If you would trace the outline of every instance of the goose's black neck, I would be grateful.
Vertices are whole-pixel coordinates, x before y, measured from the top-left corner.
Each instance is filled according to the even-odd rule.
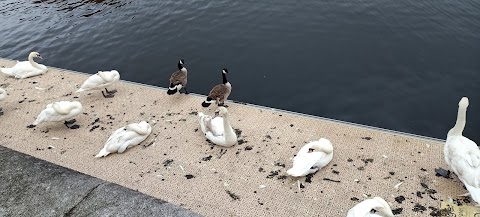
[[[222,71],[223,83],[224,84],[226,84],[228,82],[226,77],[226,73],[223,73]]]
[[[182,65],[179,61],[178,66],[178,68],[180,71],[183,67],[183,63]]]

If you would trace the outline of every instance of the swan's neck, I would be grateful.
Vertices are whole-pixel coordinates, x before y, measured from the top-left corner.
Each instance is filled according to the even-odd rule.
[[[466,112],[467,108],[462,106],[459,106],[458,111],[456,123],[454,127],[450,130],[447,136],[461,136],[465,127],[466,121]]]
[[[228,114],[224,114],[223,119],[224,130],[225,136],[225,140],[228,141],[234,139],[235,139],[235,133],[231,130],[231,126],[230,126],[228,118]]]
[[[34,67],[38,69],[41,69],[40,65],[33,60],[33,55],[29,55],[28,60],[30,64]]]

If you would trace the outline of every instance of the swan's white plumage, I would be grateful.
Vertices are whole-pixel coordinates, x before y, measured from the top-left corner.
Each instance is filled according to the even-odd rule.
[[[386,201],[379,197],[373,197],[375,198],[365,200],[356,205],[348,211],[347,216],[348,217],[392,217],[394,216],[391,209],[389,205]],[[372,209],[374,209],[378,212],[372,212]]]
[[[322,137],[319,141],[313,141],[305,145],[301,148],[297,154],[293,159],[293,167],[287,171],[288,175],[297,177],[300,176],[304,176],[317,171],[327,165],[333,158],[333,146],[329,140]],[[314,151],[310,151],[311,148]]]
[[[5,90],[1,88],[0,89],[0,101],[4,100],[7,96],[7,94],[6,90]]]
[[[65,121],[71,119],[82,112],[82,106],[80,102],[76,101],[58,101],[60,102],[55,102],[47,105],[45,109],[38,115],[36,120],[35,121],[32,125],[37,125],[44,122]]]
[[[234,146],[237,142],[237,136],[233,129],[229,123],[228,116],[228,110],[224,107],[219,107],[216,111],[216,115],[213,117],[204,114],[200,112],[198,115],[200,119],[200,123],[201,129],[207,139],[213,143],[220,146],[229,147]]]
[[[111,153],[123,153],[127,148],[135,146],[139,144],[145,140],[150,134],[152,130],[151,126],[145,121],[141,121],[140,123],[136,123],[130,124],[124,127],[117,129],[108,139],[102,150],[95,156],[96,158],[108,156]]]
[[[446,142],[444,148],[444,155],[446,163],[450,166],[453,171],[466,187],[474,201],[478,204],[480,204],[480,150],[475,142],[462,135],[466,122],[466,112],[469,102],[467,97],[463,97],[459,103],[457,118],[455,126],[448,132]]]
[[[40,54],[36,52],[31,52],[28,57],[28,61],[17,62],[16,65],[10,68],[0,68],[0,72],[17,78],[22,79],[39,75],[46,73],[49,69],[44,65],[36,63],[33,59],[35,57],[41,58]]]
[[[88,78],[76,92],[88,91],[89,90],[101,89],[106,87],[112,84],[120,79],[120,75],[118,71],[114,70],[110,71],[100,71],[93,75]]]

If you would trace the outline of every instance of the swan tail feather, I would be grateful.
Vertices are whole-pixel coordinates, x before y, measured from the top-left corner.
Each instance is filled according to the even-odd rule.
[[[202,106],[204,107],[208,107],[212,104],[213,100],[212,102],[213,99],[209,97],[207,97],[207,98],[203,103],[202,101]]]
[[[13,76],[15,76],[14,70],[11,68],[0,68],[0,72],[1,72],[8,75]]]
[[[39,124],[44,122],[44,118],[42,114],[41,115],[40,114],[38,118],[37,116],[37,118],[32,124],[32,125],[37,126]]]
[[[95,157],[96,158],[105,157],[110,154],[106,149],[107,148],[104,148],[101,150],[100,151]]]
[[[473,186],[468,185],[468,184],[465,183],[464,182],[465,186],[470,194],[470,195],[474,201],[478,204],[480,204],[480,189]]]

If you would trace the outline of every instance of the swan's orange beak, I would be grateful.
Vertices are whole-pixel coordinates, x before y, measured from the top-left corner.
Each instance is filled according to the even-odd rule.
[[[37,55],[38,58],[43,59],[40,55]]]

